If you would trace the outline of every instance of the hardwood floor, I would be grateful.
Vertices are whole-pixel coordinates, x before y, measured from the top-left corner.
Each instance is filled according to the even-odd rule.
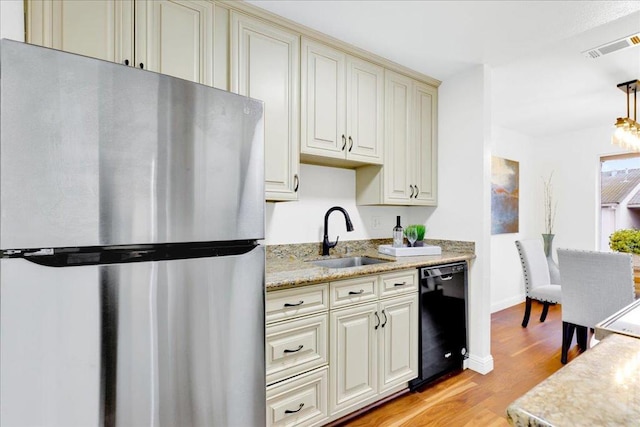
[[[341,424],[350,427],[365,426],[508,426],[505,407],[563,366],[560,361],[562,335],[561,306],[551,306],[545,323],[538,322],[543,304],[534,303],[528,328],[522,328],[521,323],[524,311],[524,303],[493,314],[491,322],[492,337],[491,352],[494,358],[494,370],[486,375],[467,370],[433,384],[419,392],[407,394]],[[569,353],[569,361],[578,355],[575,339]]]

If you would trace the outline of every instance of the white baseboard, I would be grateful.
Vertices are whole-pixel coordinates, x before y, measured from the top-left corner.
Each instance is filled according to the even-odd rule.
[[[470,354],[468,359],[465,360],[463,366],[464,369],[468,368],[477,372],[484,375],[492,371],[494,367],[493,358],[491,355],[483,358]]]
[[[513,306],[522,303],[525,299],[525,295],[524,294],[517,296],[513,297],[496,302],[492,303],[491,308],[491,314],[496,312]]]

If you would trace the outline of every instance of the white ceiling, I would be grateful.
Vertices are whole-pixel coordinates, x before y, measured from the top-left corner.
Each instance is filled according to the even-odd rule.
[[[615,87],[619,83],[640,78],[640,45],[594,59],[585,58],[581,52],[640,31],[640,1],[365,1],[301,0],[295,1],[247,0],[252,4],[381,56],[442,81],[479,64],[485,64],[492,69],[493,124],[534,136],[542,136],[588,127],[613,124],[616,117],[626,115],[625,94]]]

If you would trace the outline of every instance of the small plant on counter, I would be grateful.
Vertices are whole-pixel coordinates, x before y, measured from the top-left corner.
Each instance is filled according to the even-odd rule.
[[[404,234],[406,238],[407,234],[407,233],[409,229],[416,229],[417,235],[417,241],[422,241],[424,238],[426,230],[426,226],[419,224],[415,224],[411,225],[408,225],[404,230]]]
[[[636,254],[640,254],[640,230],[636,229],[620,229],[611,234],[609,240],[610,248],[614,251]]]

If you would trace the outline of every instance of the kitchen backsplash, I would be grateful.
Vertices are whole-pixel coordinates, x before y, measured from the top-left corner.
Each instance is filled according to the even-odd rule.
[[[306,259],[320,256],[322,252],[322,242],[315,242],[313,243],[273,245],[266,245],[266,254],[267,262],[271,259],[280,259],[284,258],[295,259]],[[357,254],[372,250],[377,251],[378,246],[384,244],[392,244],[392,239],[381,239],[359,240],[343,241],[339,242],[337,247],[331,250],[332,255]],[[424,244],[440,246],[443,252],[475,253],[475,242],[446,240],[426,239]]]

